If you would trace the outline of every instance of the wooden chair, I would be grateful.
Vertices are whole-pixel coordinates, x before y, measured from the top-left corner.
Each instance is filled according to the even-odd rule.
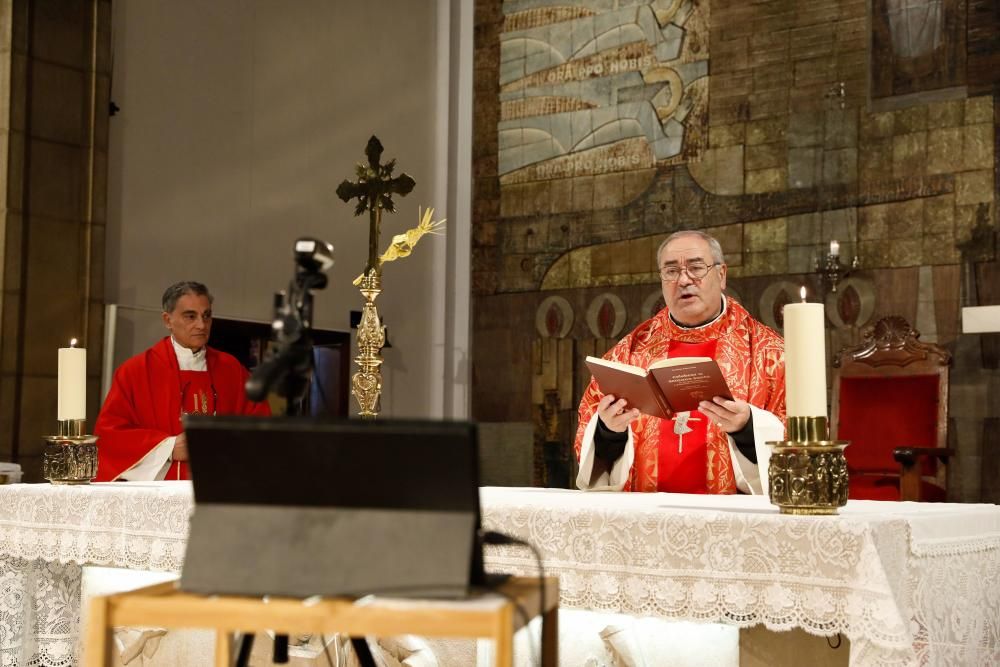
[[[888,316],[863,331],[863,343],[843,349],[833,361],[832,438],[852,441],[845,451],[850,478],[849,497],[855,499],[900,500],[946,500],[946,463],[953,450],[947,447],[948,427],[948,401],[950,353],[939,345],[918,342],[919,334],[902,317]]]

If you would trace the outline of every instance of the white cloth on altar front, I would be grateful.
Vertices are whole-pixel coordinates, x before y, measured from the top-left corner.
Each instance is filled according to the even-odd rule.
[[[753,423],[754,445],[758,463],[752,462],[740,452],[731,436],[727,436],[737,489],[745,494],[768,495],[768,477],[767,472],[770,456],[770,449],[765,442],[784,440],[784,425],[774,414],[766,410],[750,405]],[[578,489],[589,491],[621,491],[627,481],[634,461],[635,451],[632,429],[628,427],[625,451],[609,470],[592,480],[596,454],[594,439],[600,415],[595,413],[588,424],[582,439],[579,469],[576,481]]]
[[[171,457],[176,440],[176,436],[168,436],[159,443],[134,465],[118,477],[127,481],[158,481],[164,479],[172,463]],[[181,345],[171,335],[171,340],[178,362],[180,371],[192,371],[207,372],[206,350],[204,346],[200,351],[195,352]]]

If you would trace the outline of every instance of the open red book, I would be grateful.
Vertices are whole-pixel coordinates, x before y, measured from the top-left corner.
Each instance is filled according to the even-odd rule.
[[[644,414],[669,419],[674,413],[696,410],[700,401],[711,401],[716,395],[732,400],[732,395],[715,360],[707,357],[681,357],[662,359],[651,364],[648,369],[588,356],[586,363],[602,392],[626,399],[629,408],[637,408]]]

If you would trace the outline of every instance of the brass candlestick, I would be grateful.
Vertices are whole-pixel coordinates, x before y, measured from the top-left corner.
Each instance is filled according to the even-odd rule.
[[[43,477],[54,484],[87,484],[96,477],[98,462],[96,436],[85,434],[86,419],[71,419],[69,420],[58,420],[57,435],[44,436],[45,444],[43,455]]]
[[[374,301],[381,291],[380,273],[374,269],[369,269],[362,278],[359,285],[360,290],[366,301],[363,307],[362,315],[358,330],[359,355],[355,358],[360,370],[352,376],[352,393],[360,406],[360,417],[373,420],[380,412],[380,397],[382,386],[380,367],[383,361],[380,352],[385,342],[385,328],[381,323]]]
[[[768,472],[770,501],[786,514],[817,515],[837,514],[837,508],[846,504],[848,497],[848,474],[844,450],[849,445],[848,441],[830,441],[828,434],[827,416],[807,417],[796,416],[787,418],[787,441],[765,443],[772,449]]]

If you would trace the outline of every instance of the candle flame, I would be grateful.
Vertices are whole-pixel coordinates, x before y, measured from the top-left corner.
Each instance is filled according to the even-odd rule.
[[[806,301],[806,289],[804,285],[800,287],[800,291],[801,301],[804,302]]]
[[[77,340],[76,338],[72,338],[70,342],[70,346],[71,348],[76,346],[77,342]]]

